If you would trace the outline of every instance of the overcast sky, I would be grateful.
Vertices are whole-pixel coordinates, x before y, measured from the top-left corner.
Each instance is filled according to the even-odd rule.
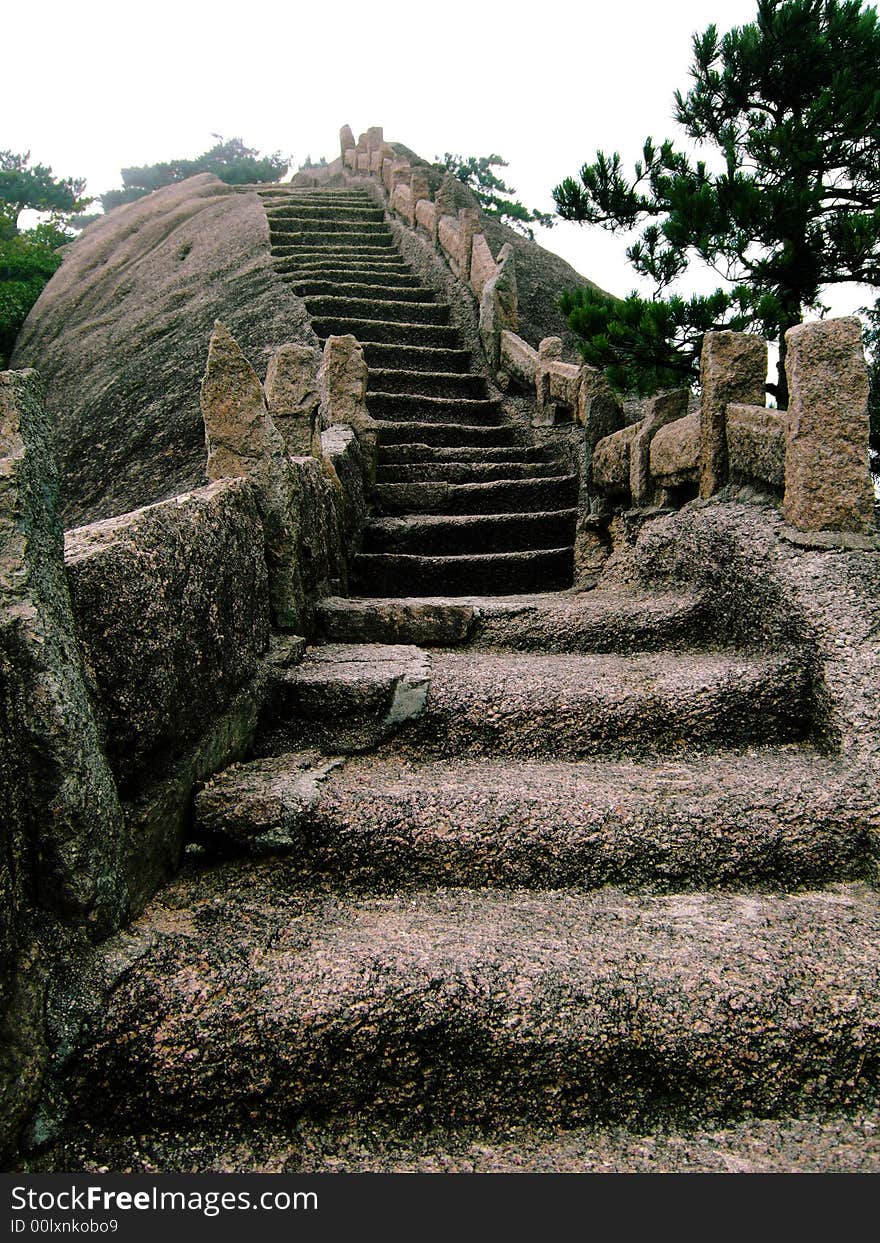
[[[213,144],[212,134],[243,137],[250,146],[303,158],[337,155],[339,126],[349,122],[356,135],[370,125],[384,125],[386,139],[403,142],[429,160],[447,151],[480,155],[498,151],[510,164],[505,176],[528,206],[551,209],[551,188],[601,149],[620,151],[628,165],[638,156],[645,136],[674,137],[672,91],[687,88],[692,34],[714,21],[722,31],[753,19],[757,0],[605,0],[539,4],[414,0],[337,0],[331,3],[272,0],[154,0],[150,5],[44,0],[4,14],[0,50],[0,147],[27,151],[61,175],[85,176],[92,194],[120,185],[119,168],[199,154]],[[597,229],[562,223],[538,239],[613,293],[626,294],[634,284],[621,239]]]

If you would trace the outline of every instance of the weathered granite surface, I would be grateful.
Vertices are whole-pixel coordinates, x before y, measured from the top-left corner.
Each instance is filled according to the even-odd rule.
[[[200,736],[212,721],[228,708],[238,690],[253,678],[269,636],[267,579],[260,520],[252,488],[244,479],[232,479],[111,519],[67,532],[66,561],[74,607],[85,652],[94,674],[107,727],[107,752],[121,786],[127,791],[156,775]]]
[[[39,1091],[48,1054],[42,1020],[47,975],[38,925],[65,923],[100,937],[118,925],[125,899],[120,863],[122,814],[113,777],[102,751],[100,729],[91,700],[89,680],[80,653],[63,560],[63,536],[57,512],[57,480],[51,428],[37,375],[27,372],[0,372],[0,807],[0,1161],[13,1148]]]

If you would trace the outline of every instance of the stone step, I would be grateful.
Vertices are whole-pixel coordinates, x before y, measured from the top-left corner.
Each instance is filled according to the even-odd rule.
[[[321,281],[336,284],[346,281],[355,281],[362,285],[401,288],[414,288],[419,286],[419,279],[405,270],[391,267],[383,262],[354,264],[345,269],[340,268],[333,260],[320,260],[303,263],[294,251],[290,256],[276,259],[275,268],[290,284],[299,281]]]
[[[352,333],[359,341],[365,341],[448,348],[460,348],[460,335],[458,329],[452,325],[421,322],[403,322],[388,320],[382,321],[345,314],[319,315],[316,311],[312,316],[312,325],[319,338],[324,339],[329,335]]]
[[[319,204],[309,203],[299,200],[279,200],[265,205],[266,214],[270,221],[282,219],[316,220],[323,223],[328,222],[335,224],[354,223],[384,224],[385,215],[382,209],[362,204]]]
[[[270,243],[273,253],[278,246],[300,247],[305,251],[319,251],[341,257],[347,254],[368,254],[390,252],[393,247],[393,237],[389,234],[360,234],[341,232],[319,232],[315,230],[304,231],[287,228],[285,224],[270,224]]]
[[[697,592],[660,593],[597,589],[589,592],[555,593],[525,596],[495,596],[369,599],[330,597],[317,605],[316,620],[321,638],[332,643],[408,644],[425,646],[490,648],[553,652],[615,652],[619,654],[658,650],[694,649],[711,641],[715,628],[712,600]]]
[[[109,979],[97,1026],[85,1050],[68,1059],[66,1078],[79,1126],[101,1124],[117,1133],[143,1123],[169,1128],[284,1123],[303,1117],[417,1122],[418,1128],[521,1119],[531,1126],[607,1122],[683,1124],[873,1106],[880,1072],[880,904],[877,893],[859,884],[793,895],[697,893],[671,896],[457,889],[376,897],[312,894],[295,886],[296,860],[289,865],[230,864],[172,882],[133,926],[96,949],[95,979]]]
[[[369,520],[364,530],[362,549],[366,553],[407,553],[421,555],[450,555],[505,552],[546,548],[557,548],[574,542],[576,509],[542,513],[490,515],[484,514],[453,517],[428,515]]]
[[[559,475],[562,467],[556,462],[530,462],[501,460],[494,462],[462,461],[426,461],[419,463],[395,463],[378,465],[377,474],[377,483],[431,482],[444,481],[454,483],[481,482],[505,479],[533,478]]]
[[[383,394],[415,394],[419,396],[438,396],[446,398],[463,397],[485,399],[487,391],[486,379],[481,375],[468,372],[426,371],[374,367],[370,369],[369,382],[370,388]]]
[[[286,201],[308,205],[337,205],[374,206],[373,200],[361,191],[318,191],[306,189],[299,189],[280,186],[259,191],[260,196],[270,205]]]
[[[433,654],[428,701],[424,712],[394,739],[395,747],[420,756],[507,755],[525,758],[540,756],[574,760],[596,755],[637,755],[673,753],[687,746],[732,746],[795,741],[809,736],[812,714],[812,684],[804,660],[797,651],[768,655],[724,652],[642,653],[637,655],[518,652],[455,652]]]
[[[431,451],[434,447],[455,446],[451,450],[458,459],[463,450],[469,447],[502,447],[506,449],[519,443],[521,436],[519,430],[507,425],[489,426],[485,425],[439,422],[396,422],[377,419],[381,452],[390,446],[402,446]]]
[[[779,1174],[880,1173],[880,1111],[859,1106],[850,1113],[833,1111],[817,1118],[806,1105],[805,1113],[770,1119],[746,1118],[734,1124],[666,1126],[656,1131],[622,1125],[566,1127],[530,1124],[454,1128],[444,1125],[415,1133],[405,1119],[398,1126],[374,1119],[367,1122],[294,1120],[276,1129],[269,1124],[249,1124],[245,1139],[237,1128],[182,1124],[173,1131],[146,1130],[140,1122],[131,1135],[91,1130],[64,1139],[26,1158],[21,1167],[26,1173],[91,1172],[99,1168],[153,1174],[158,1168],[167,1174],[215,1173],[219,1169],[251,1174],[278,1171],[299,1175],[392,1173],[397,1174],[471,1173],[484,1174]]]
[[[338,317],[365,318],[381,322],[402,322],[406,324],[447,325],[449,317],[449,304],[430,302],[407,302],[375,298],[360,298],[331,295],[327,296],[310,296],[306,298],[306,305],[312,318]]]
[[[374,374],[370,374],[368,381],[366,401],[368,412],[376,419],[414,424],[427,423],[459,423],[495,425],[501,422],[502,414],[499,404],[495,399],[463,396],[443,396],[427,394],[376,391],[372,386],[380,382]]]
[[[332,879],[335,885],[383,890],[444,885],[586,890],[608,885],[651,891],[736,886],[792,887],[869,878],[872,866],[871,836],[880,832],[880,810],[865,777],[848,764],[800,748],[780,746],[633,761],[596,759],[577,763],[458,756],[453,760],[409,760],[394,756],[352,756],[330,769],[312,753],[294,752],[251,761],[218,775],[196,799],[197,834],[209,846],[256,855],[292,851],[302,882]]]
[[[455,651],[432,654],[422,709],[390,738],[395,752],[420,759],[492,756],[578,760],[596,756],[638,756],[681,753],[684,747],[744,746],[799,741],[809,734],[812,713],[810,676],[801,655],[795,651],[763,656],[737,652],[567,653]],[[314,648],[300,665],[281,674],[267,701],[266,715],[275,730],[271,750],[315,746],[336,754],[379,744],[387,735],[362,723],[363,714],[376,706],[363,689],[386,675],[391,657],[417,649],[369,647],[355,644]],[[352,743],[352,722],[359,722]]]
[[[268,229],[270,236],[297,237],[307,240],[332,239],[344,242],[367,241],[389,246],[394,246],[394,238],[386,223],[373,220],[333,220],[278,213],[265,213],[268,217]]]
[[[289,278],[287,282],[299,296],[309,299],[326,297],[365,300],[373,299],[383,304],[388,302],[425,304],[433,298],[433,291],[421,286],[413,287],[402,285],[381,285],[351,281],[330,281],[322,279],[305,279],[299,276]]]
[[[344,272],[337,270],[328,271],[303,269],[294,256],[286,259],[275,260],[275,268],[298,293],[325,293],[339,290],[347,295],[370,296],[374,291],[378,297],[391,290],[403,292],[415,300],[426,300],[431,291],[420,286],[417,279],[404,272],[388,271],[354,271]],[[415,296],[421,294],[421,299]]]
[[[471,352],[465,349],[444,349],[367,341],[362,343],[366,361],[371,369],[385,368],[427,372],[448,371],[460,372],[470,370]]]
[[[410,277],[412,274],[402,258],[396,251],[372,246],[366,248],[355,246],[343,248],[324,246],[292,244],[276,241],[271,245],[271,252],[280,271],[285,271],[295,259],[298,270],[345,269],[349,271],[369,271],[376,274],[397,273]]]
[[[573,577],[573,552],[570,546],[557,549],[446,557],[393,554],[359,554],[352,561],[350,583],[353,594],[376,597],[420,595],[424,596],[492,594],[500,595],[563,590],[571,586]]]
[[[540,463],[551,462],[556,466],[556,459],[549,456],[548,450],[542,447],[518,445],[473,445],[447,446],[427,444],[379,444],[378,461],[380,465],[399,463],[452,463],[457,465],[466,462],[481,464],[493,462],[521,462]]]
[[[375,490],[376,500],[386,513],[467,514],[534,513],[561,507],[574,507],[577,502],[578,482],[575,476],[547,477],[547,478],[493,481],[482,483],[450,484],[441,482],[427,483],[379,484]]]

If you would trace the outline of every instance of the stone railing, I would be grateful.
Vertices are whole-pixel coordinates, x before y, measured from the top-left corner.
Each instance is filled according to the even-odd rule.
[[[635,506],[674,506],[695,496],[709,498],[731,482],[758,484],[779,494],[791,537],[802,542],[857,544],[874,541],[876,527],[873,489],[868,467],[868,382],[858,319],[850,318],[800,324],[786,333],[786,369],[790,398],[787,412],[764,408],[767,343],[752,335],[724,331],[707,333],[702,350],[700,407],[688,413],[688,390],[662,394],[650,400],[645,418],[598,440],[593,451],[589,484],[594,495],[605,500]]]
[[[50,978],[45,943],[74,947],[122,926],[177,867],[188,828],[193,790],[220,769],[245,756],[252,742],[272,662],[295,659],[310,631],[313,607],[322,593],[345,590],[348,556],[358,546],[375,459],[375,430],[363,403],[367,373],[361,349],[351,337],[329,338],[324,353],[290,344],[275,352],[263,387],[231,335],[218,323],[212,337],[201,397],[207,445],[207,486],[121,515],[63,532],[56,507],[57,479],[52,433],[38,376],[28,371],[0,372],[0,779],[0,886],[6,909],[0,924],[0,1008],[6,1045],[0,1071],[0,1158],[7,1156],[35,1102],[48,1059],[41,1026]],[[272,625],[298,634],[270,637]]]
[[[508,243],[493,257],[477,209],[456,209],[450,177],[445,178],[433,199],[426,174],[384,140],[382,127],[371,127],[356,140],[351,129],[345,125],[340,132],[341,155],[345,168],[355,175],[373,176],[385,190],[390,210],[412,229],[423,235],[446,260],[452,273],[469,288],[478,304],[480,334],[487,360],[503,388],[512,383],[535,397],[534,426],[550,426],[576,418],[584,422],[584,406],[588,406],[596,387],[595,369],[563,362],[560,338],[546,338],[535,349],[518,335],[518,301],[514,252]]]

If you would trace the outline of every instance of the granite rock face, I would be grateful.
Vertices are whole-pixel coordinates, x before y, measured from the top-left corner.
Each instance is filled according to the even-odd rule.
[[[0,451],[3,455],[0,482],[0,596],[2,603],[3,664],[4,768],[18,813],[14,815],[29,851],[35,852],[37,895],[42,905],[72,919],[90,919],[98,926],[110,924],[119,905],[118,856],[121,816],[115,783],[102,753],[101,739],[76,638],[70,594],[64,572],[62,532],[54,508],[57,483],[49,423],[42,407],[40,385],[33,373],[6,372],[0,380]]]
[[[64,568],[62,533],[56,510],[57,480],[50,425],[43,406],[41,385],[33,372],[0,373],[0,801],[3,809],[0,818],[0,1160],[15,1145],[20,1127],[33,1109],[47,1058],[43,1018],[46,971],[36,926],[39,921],[83,926],[96,936],[116,927],[125,901],[120,870],[122,813],[112,775],[101,750],[101,738],[79,649]]]
[[[273,350],[287,341],[317,346],[304,306],[272,268],[266,215],[258,195],[223,184],[211,174],[202,174],[115,209],[88,227],[66,251],[63,264],[42,293],[19,337],[12,365],[37,367],[47,386],[47,410],[57,430],[64,526],[81,525],[187,491],[204,483],[204,435],[198,400],[206,345],[216,318],[226,322],[262,376]]]
[[[154,775],[200,736],[209,724],[227,709],[237,691],[255,676],[258,659],[267,646],[269,628],[267,578],[260,519],[251,486],[243,479],[221,481],[178,498],[67,532],[66,559],[74,606],[84,647],[96,678],[100,703],[106,718],[108,754],[119,782],[126,790]]]

